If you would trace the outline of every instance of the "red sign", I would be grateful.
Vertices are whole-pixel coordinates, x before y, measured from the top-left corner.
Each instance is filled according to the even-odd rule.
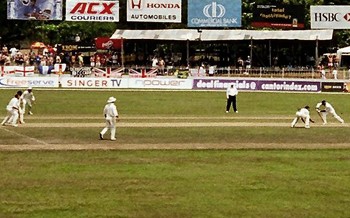
[[[73,14],[77,13],[84,14],[86,13],[89,14],[112,14],[112,8],[115,4],[116,3],[112,3],[106,4],[108,3],[101,3],[93,2],[91,3],[79,3],[69,12]],[[102,9],[101,7],[102,5]]]
[[[114,50],[121,49],[123,41],[122,39],[111,39],[107,37],[99,37],[95,39],[96,50],[97,49],[101,49],[108,50],[112,49]]]

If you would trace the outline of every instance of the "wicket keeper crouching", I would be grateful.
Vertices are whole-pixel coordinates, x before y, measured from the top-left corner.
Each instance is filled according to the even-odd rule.
[[[296,112],[296,116],[294,120],[292,121],[291,126],[293,128],[299,120],[300,118],[305,124],[305,128],[310,128],[309,122],[310,124],[310,122],[314,123],[314,122],[310,117],[310,110],[309,112],[310,107],[309,106],[305,106],[305,107],[300,109]]]

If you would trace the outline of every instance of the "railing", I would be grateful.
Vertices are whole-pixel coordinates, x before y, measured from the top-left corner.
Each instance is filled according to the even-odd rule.
[[[124,76],[135,77],[146,77],[165,76],[169,76],[181,78],[213,76],[220,77],[241,77],[264,78],[289,78],[322,79],[350,79],[350,70],[346,69],[342,69],[334,70],[335,69],[316,70],[312,68],[267,68],[250,68],[252,69],[230,67],[208,68],[192,68],[166,67],[163,71],[163,69],[154,68],[146,66],[113,67],[102,67],[98,68],[92,67],[74,67],[69,68],[70,71],[60,70],[65,68],[61,68],[55,65],[50,74],[63,74],[70,75],[74,77],[120,77]],[[28,71],[33,72],[34,67],[30,66],[22,67],[23,68],[16,66],[0,66],[0,76],[32,76],[32,74],[47,75],[42,73],[40,74],[37,69],[32,73],[28,73]]]

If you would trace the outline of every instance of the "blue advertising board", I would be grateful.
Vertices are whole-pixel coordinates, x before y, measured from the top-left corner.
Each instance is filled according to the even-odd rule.
[[[188,0],[188,27],[198,27],[196,28],[205,27],[241,27],[241,21],[242,5],[241,0],[214,0],[216,1],[210,0]]]

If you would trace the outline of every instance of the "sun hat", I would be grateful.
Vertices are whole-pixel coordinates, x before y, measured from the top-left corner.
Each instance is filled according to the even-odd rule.
[[[106,102],[108,103],[112,103],[116,101],[116,98],[112,97],[109,97],[108,101]]]

